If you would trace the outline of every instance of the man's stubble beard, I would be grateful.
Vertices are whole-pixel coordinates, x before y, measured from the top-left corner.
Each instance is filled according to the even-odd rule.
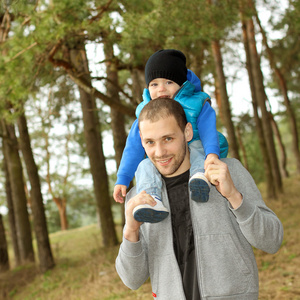
[[[180,152],[184,154],[180,156],[175,160],[173,165],[170,171],[169,171],[166,173],[160,171],[164,169],[162,168],[164,167],[160,168],[159,169],[155,163],[154,164],[161,175],[166,176],[164,177],[172,176],[181,166],[185,158],[187,150],[187,148],[186,144],[187,144],[185,139],[184,138],[184,143],[182,145],[182,150]]]

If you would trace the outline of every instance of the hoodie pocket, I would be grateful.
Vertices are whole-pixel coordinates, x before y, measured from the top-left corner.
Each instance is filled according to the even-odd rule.
[[[251,277],[251,273],[233,240],[230,234],[219,235],[214,235],[196,236],[198,246],[199,246],[197,255],[200,266],[202,292],[204,297],[220,296],[241,294],[246,293],[249,289],[249,282]]]

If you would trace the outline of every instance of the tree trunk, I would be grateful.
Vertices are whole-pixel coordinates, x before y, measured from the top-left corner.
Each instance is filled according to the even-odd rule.
[[[289,175],[286,167],[287,163],[287,158],[285,149],[278,126],[272,114],[270,114],[270,117],[271,123],[275,137],[276,137],[281,159],[280,160],[280,168],[282,176],[285,178],[289,177]]]
[[[98,113],[94,97],[81,88],[79,87],[81,107],[82,107],[85,139],[90,163],[91,172],[93,179],[94,188],[98,211],[100,218],[103,241],[104,246],[107,247],[115,245],[118,243],[111,209],[111,205],[108,186],[108,178],[105,163],[105,158],[103,153],[101,132]],[[74,48],[70,50],[70,56],[71,62],[78,75],[80,73],[85,82],[91,82],[87,59],[84,44],[80,41]]]
[[[246,67],[248,74],[249,82],[252,98],[252,104],[255,122],[259,141],[260,149],[262,154],[264,167],[265,177],[267,185],[267,198],[276,198],[276,191],[272,173],[270,160],[266,145],[262,127],[261,120],[258,114],[257,100],[255,99],[257,98],[255,89],[254,84],[254,80],[252,71],[251,66],[251,58],[250,54],[248,36],[246,23],[245,18],[242,6],[240,12],[242,24],[243,40],[246,57]]]
[[[15,258],[15,264],[18,266],[21,260],[20,258],[20,254],[18,246],[17,235],[15,220],[13,205],[12,200],[12,193],[9,176],[8,169],[8,163],[7,158],[5,154],[5,145],[4,147],[5,142],[3,137],[2,144],[2,149],[4,156],[3,162],[5,177],[5,189],[7,202],[8,212],[8,217],[11,234],[11,240],[14,252]],[[11,17],[8,9],[4,10],[1,13],[0,40],[0,44],[4,43],[8,36],[11,26]],[[6,238],[4,241],[3,236],[0,240],[0,247],[3,249],[6,247]],[[6,128],[4,128],[4,122],[0,121],[0,129],[3,136],[6,131]],[[7,54],[7,50],[2,50],[1,54],[3,57]],[[2,262],[2,254],[5,262],[5,253],[0,254],[0,259]],[[9,269],[8,255],[7,258],[7,265]],[[1,222],[2,228],[4,228],[2,222],[2,215],[1,218]],[[4,269],[6,269],[6,263],[4,262]],[[0,101],[4,101],[2,98]],[[0,251],[6,251],[2,250]]]
[[[104,49],[106,65],[106,71],[108,80],[106,84],[107,95],[115,99],[115,101],[120,102],[120,99],[117,87],[119,85],[118,80],[118,68],[116,60],[114,57],[112,44],[104,43]],[[114,145],[115,153],[115,158],[117,163],[117,167],[119,166],[126,141],[126,133],[124,124],[125,124],[124,114],[121,113],[115,109],[111,109],[111,124],[113,136]]]
[[[236,129],[237,134],[237,138],[239,143],[239,149],[241,150],[243,159],[243,164],[246,169],[249,170],[247,156],[245,147],[243,142],[242,137],[240,126],[237,126],[237,131]]]
[[[118,69],[117,62],[114,56],[113,47],[109,42],[104,44],[104,51],[106,63],[106,72],[108,80],[106,84],[107,95],[112,98],[116,101],[120,102],[119,92],[117,88],[119,84],[118,75]],[[125,129],[125,120],[124,115],[115,109],[111,108],[111,125],[113,136],[114,145],[115,153],[115,159],[118,170],[121,160],[123,151],[125,147],[127,135]],[[126,223],[125,222],[124,204],[120,204],[122,205],[121,213],[122,211],[122,224]],[[137,76],[137,72],[135,75]]]
[[[9,261],[7,245],[6,238],[5,230],[3,222],[2,216],[0,213],[0,273],[5,271],[9,270]]]
[[[67,209],[66,203],[67,203],[66,199],[59,197],[53,197],[53,201],[54,201],[58,209],[59,213],[60,220],[61,230],[64,230],[63,231],[68,229]]]
[[[41,273],[44,273],[48,270],[54,267],[54,262],[51,250],[47,226],[46,218],[41,190],[40,178],[38,174],[38,169],[34,160],[33,154],[31,146],[30,137],[28,132],[27,121],[24,113],[18,117],[18,128],[20,136],[20,145],[22,152],[27,171],[27,172],[31,187],[30,193],[31,199],[31,205],[33,216],[33,222],[37,243],[40,266]]]
[[[67,203],[67,199],[64,197],[60,197],[55,195],[55,193],[52,188],[51,180],[50,167],[50,155],[51,157],[49,150],[49,133],[45,131],[44,133],[45,141],[46,160],[47,170],[46,180],[48,187],[48,191],[52,198],[58,209],[58,210],[60,221],[61,230],[67,230],[68,228],[68,223],[66,211]],[[51,121],[48,121],[47,125],[46,125],[44,121],[42,121],[42,127],[45,128],[48,126],[49,129],[52,126]],[[67,176],[69,175],[66,175],[64,182],[68,181],[67,180]]]
[[[246,21],[246,26],[248,38],[251,69],[253,76],[255,92],[258,106],[260,110],[262,117],[262,124],[263,132],[266,144],[270,159],[272,173],[276,189],[280,192],[283,190],[282,183],[274,140],[273,135],[271,124],[269,117],[269,113],[266,107],[266,97],[264,87],[263,79],[263,75],[260,66],[260,60],[257,52],[256,45],[254,26],[252,18],[248,18]]]
[[[215,85],[214,83],[215,89],[215,97],[216,101],[219,111],[219,113],[218,114],[223,124],[225,124],[224,118],[223,117],[222,108],[222,104],[220,90],[220,85],[218,79],[218,78],[215,73],[214,76],[214,81]]]
[[[229,151],[232,157],[240,159],[237,140],[236,138],[230,107],[226,86],[226,82],[223,67],[223,63],[222,58],[219,41],[213,40],[211,43],[212,50],[215,64],[216,72],[219,84],[220,90],[221,102],[222,116],[224,121],[224,125],[227,131],[228,137],[229,147]]]
[[[187,61],[190,67],[189,69],[190,69],[201,79],[203,72],[205,57],[205,49],[209,46],[207,45],[200,44],[197,48],[195,52],[187,57]],[[185,52],[185,53],[189,54],[190,50],[188,47]],[[202,81],[201,84],[201,85],[203,89]]]
[[[280,68],[277,67],[276,64],[273,53],[271,49],[268,44],[267,37],[256,12],[256,19],[263,37],[263,42],[266,48],[266,50],[270,64],[270,66],[274,72],[275,75],[284,100],[284,104],[286,108],[286,112],[290,126],[292,138],[292,147],[294,155],[296,159],[297,172],[300,173],[300,159],[299,142],[299,138],[296,119],[295,114],[288,96],[288,92],[287,88],[286,81]]]
[[[18,245],[17,234],[15,217],[13,205],[12,194],[11,186],[9,176],[7,165],[6,156],[4,152],[4,140],[3,143],[3,148],[4,158],[3,163],[4,167],[5,179],[5,188],[6,196],[8,211],[8,220],[9,224],[11,241],[13,247],[15,262],[15,266],[19,266],[21,261],[19,248]]]
[[[132,82],[132,93],[134,101],[133,105],[134,104],[136,106],[140,103],[141,103],[143,99],[142,98],[143,91],[146,86],[144,73],[144,69],[142,70],[138,69],[134,69],[129,73],[131,74]]]
[[[12,197],[15,216],[17,233],[18,243],[20,254],[22,264],[27,261],[34,261],[34,253],[32,243],[32,237],[31,230],[27,208],[27,201],[24,188],[23,170],[18,150],[18,143],[16,138],[14,125],[7,125],[3,119],[2,121],[3,132],[5,137],[3,140],[4,144],[4,154],[6,158],[8,169],[9,176],[12,192]]]

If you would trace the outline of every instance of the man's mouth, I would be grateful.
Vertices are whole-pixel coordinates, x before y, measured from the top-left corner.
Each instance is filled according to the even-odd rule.
[[[156,163],[162,166],[166,166],[167,165],[171,162],[172,158],[172,157],[167,159],[161,160],[156,160]]]

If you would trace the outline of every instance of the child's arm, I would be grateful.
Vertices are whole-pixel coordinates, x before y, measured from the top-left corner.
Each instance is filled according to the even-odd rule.
[[[136,119],[133,124],[128,135],[119,168],[117,174],[117,179],[113,196],[116,202],[123,202],[123,198],[119,198],[126,195],[126,187],[128,188],[129,185],[134,176],[136,170],[139,164],[143,159],[145,155],[145,152],[140,139],[138,124],[138,120]]]
[[[217,155],[218,159],[220,156],[220,149],[217,129],[216,128],[216,114],[214,110],[211,106],[209,102],[206,102],[203,106],[197,120],[197,126],[200,138],[201,141],[205,152],[206,158],[208,154],[213,154]]]

